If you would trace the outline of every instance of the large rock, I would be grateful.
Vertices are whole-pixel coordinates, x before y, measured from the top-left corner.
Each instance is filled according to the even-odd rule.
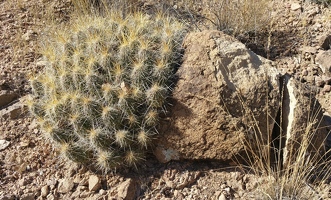
[[[274,120],[277,115],[280,100],[279,81],[279,74],[276,69],[271,66],[267,60],[253,53],[237,40],[218,31],[205,31],[197,33],[190,33],[184,41],[185,54],[183,62],[177,73],[178,81],[173,91],[173,104],[169,117],[161,122],[160,129],[161,134],[155,153],[161,162],[166,162],[172,159],[210,159],[229,160],[239,153],[244,149],[243,143],[248,141],[270,143]]]
[[[286,165],[296,160],[300,155],[314,157],[311,155],[320,155],[324,154],[325,148],[325,144],[329,131],[331,125],[323,115],[323,111],[319,102],[315,97],[318,91],[317,89],[304,84],[286,74],[283,78],[285,87],[284,86],[282,109],[282,139],[284,140],[283,149],[284,147],[283,162]]]

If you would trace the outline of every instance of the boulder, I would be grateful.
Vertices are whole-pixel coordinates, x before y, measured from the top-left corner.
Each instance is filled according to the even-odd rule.
[[[182,65],[176,73],[178,80],[173,91],[172,106],[169,116],[162,121],[159,129],[161,133],[157,145],[155,153],[160,162],[166,162],[173,159],[209,159],[228,160],[244,150],[244,143],[249,141],[266,143],[270,142],[274,122],[278,112],[280,101],[280,94],[279,73],[267,60],[255,54],[234,38],[218,31],[205,31],[197,33],[189,33],[184,42],[185,52]]]

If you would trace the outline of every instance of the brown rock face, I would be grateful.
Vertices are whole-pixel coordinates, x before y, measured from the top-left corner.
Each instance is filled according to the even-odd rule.
[[[173,159],[213,159],[228,160],[243,150],[243,142],[257,139],[265,142],[270,141],[274,122],[279,108],[280,97],[279,90],[279,79],[277,70],[270,65],[268,61],[250,51],[239,41],[218,31],[206,31],[198,33],[190,33],[184,43],[185,52],[183,63],[177,73],[178,81],[173,91],[173,99],[170,117],[162,122],[160,128],[161,136],[158,143],[156,155],[162,163]],[[256,139],[254,135],[259,135]]]
[[[284,130],[283,136],[285,139],[284,147],[283,164],[289,164],[295,160],[299,153],[303,153],[307,155],[322,155],[324,152],[324,144],[329,132],[327,123],[324,118],[320,103],[318,101],[315,97],[317,91],[316,91],[307,85],[305,85],[289,76],[284,76],[283,79],[285,84],[282,110],[283,118],[282,130]],[[303,150],[306,152],[299,152]]]

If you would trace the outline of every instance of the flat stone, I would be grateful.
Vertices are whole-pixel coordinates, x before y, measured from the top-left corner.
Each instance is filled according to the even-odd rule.
[[[35,197],[34,193],[26,193],[28,194],[23,194],[20,199],[23,200],[34,200],[35,198]]]
[[[95,175],[91,175],[90,174],[88,183],[89,187],[89,190],[92,191],[98,191],[101,187],[101,181],[99,177]]]
[[[324,149],[324,143],[328,133],[327,126],[323,118],[323,114],[318,100],[314,98],[317,94],[318,90],[315,90],[307,85],[302,83],[287,75],[283,77],[285,88],[284,86],[283,105],[282,109],[283,121],[280,136],[284,137],[283,160],[284,165],[291,164],[296,157],[302,143],[306,142],[303,138],[309,138],[309,142],[305,148],[305,152],[313,156],[314,154],[319,155]]]
[[[327,93],[331,91],[331,85],[324,85],[323,90],[322,88],[321,93]]]
[[[119,199],[128,200],[134,200],[136,195],[136,182],[129,178],[118,186],[117,191],[118,191],[118,195]]]
[[[18,95],[15,93],[11,91],[5,90],[0,90],[0,109],[5,106],[9,104],[13,101],[18,98]]]
[[[290,10],[291,9],[293,11],[297,11],[295,10],[301,9],[301,5],[298,3],[293,3],[292,2]]]
[[[317,52],[317,47],[305,46],[301,48],[301,52],[303,53],[307,53],[314,54]]]
[[[46,197],[49,193],[49,187],[46,185],[42,187],[41,190],[41,195],[42,197]]]
[[[0,111],[0,118],[9,119],[16,119],[23,115],[24,113],[27,109],[28,108],[21,103],[22,102],[18,102],[5,108],[1,110]]]
[[[331,57],[331,50],[327,50],[329,51],[323,51],[317,54],[316,58],[315,60],[318,65],[319,63],[319,67],[323,70],[321,71],[327,76],[331,76],[331,61],[330,63]]]
[[[62,179],[59,181],[58,190],[59,193],[66,193],[70,192],[73,188],[74,187],[74,183],[72,179],[70,178],[65,178],[67,179]]]
[[[10,144],[10,142],[5,140],[0,140],[0,151],[6,149]]]

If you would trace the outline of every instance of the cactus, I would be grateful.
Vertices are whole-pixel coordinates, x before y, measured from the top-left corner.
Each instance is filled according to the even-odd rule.
[[[36,118],[45,134],[58,148],[62,155],[75,162],[94,166],[106,171],[125,166],[134,166],[141,161],[152,140],[156,136],[160,112],[163,112],[166,100],[169,95],[175,68],[180,57],[180,46],[185,30],[181,24],[173,19],[160,15],[152,17],[139,13],[122,18],[113,13],[103,17],[93,16],[79,17],[63,27],[50,31],[46,38],[41,44],[41,50],[43,57],[47,64],[41,73],[34,75],[30,78],[32,93],[27,103],[31,113]]]

